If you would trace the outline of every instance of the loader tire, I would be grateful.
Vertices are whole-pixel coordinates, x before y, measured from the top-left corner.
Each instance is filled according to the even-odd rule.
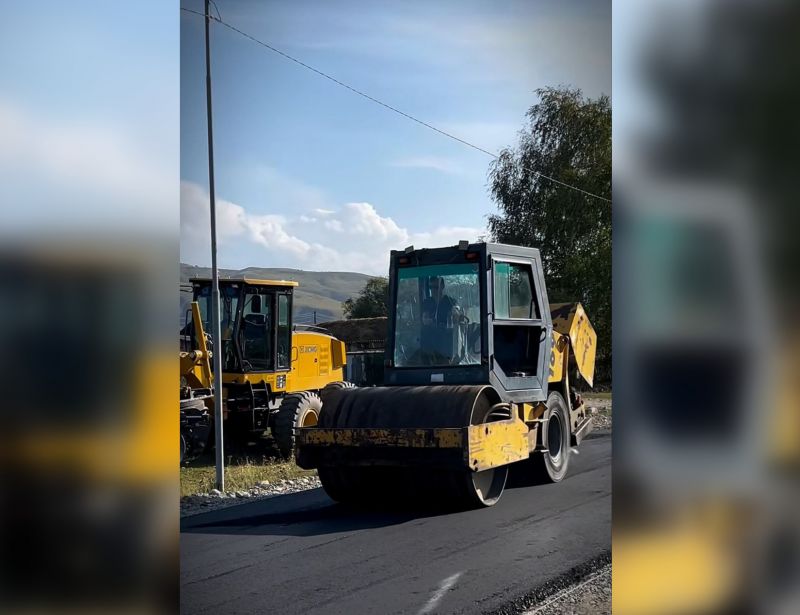
[[[549,482],[554,483],[562,481],[567,472],[571,453],[570,442],[570,429],[569,416],[566,404],[561,394],[555,391],[548,394],[547,409],[542,417],[545,421],[542,425],[543,429],[540,442],[546,451],[533,452],[530,461],[535,479],[539,482]]]
[[[307,391],[285,395],[273,421],[272,434],[282,456],[289,458],[295,450],[295,428],[309,427],[317,425],[322,404],[321,398],[317,394]]]
[[[336,381],[328,384],[324,387],[320,393],[320,397],[324,406],[326,398],[330,395],[331,392],[336,391],[347,389],[353,389],[357,388],[355,384],[345,381]]]
[[[188,398],[180,400],[180,463],[184,463],[205,450],[207,442],[205,441],[200,442],[201,435],[208,420],[202,417],[207,414],[205,402],[201,399]]]

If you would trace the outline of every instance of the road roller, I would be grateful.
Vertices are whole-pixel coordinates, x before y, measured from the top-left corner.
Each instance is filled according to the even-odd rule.
[[[572,451],[591,430],[591,418],[570,377],[579,378],[592,387],[597,337],[580,303],[549,304],[539,250],[509,245],[461,242],[457,246],[423,249],[408,248],[390,253],[390,297],[383,386],[329,391],[323,396],[318,425],[297,429],[296,462],[305,469],[317,469],[323,487],[332,499],[345,503],[368,504],[401,497],[407,502],[444,501],[466,507],[492,506],[501,498],[511,464],[517,464],[534,479],[558,483],[566,476]]]

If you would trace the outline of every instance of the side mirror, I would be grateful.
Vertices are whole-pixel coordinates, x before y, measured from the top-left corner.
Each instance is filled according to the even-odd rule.
[[[251,306],[251,312],[257,314],[261,314],[262,310],[262,303],[260,295],[254,295],[252,299]]]

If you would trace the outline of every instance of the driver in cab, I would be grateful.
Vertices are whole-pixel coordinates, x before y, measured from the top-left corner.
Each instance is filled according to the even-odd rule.
[[[429,279],[429,287],[431,291],[431,296],[426,298],[423,302],[422,309],[422,325],[429,326],[433,325],[439,328],[452,328],[454,323],[460,322],[461,310],[453,299],[448,295],[444,291],[445,282],[443,278],[436,276]]]

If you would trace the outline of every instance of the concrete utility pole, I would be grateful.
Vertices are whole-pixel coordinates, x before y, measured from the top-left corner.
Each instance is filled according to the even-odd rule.
[[[210,13],[209,0],[205,0],[205,42],[208,149],[211,239],[212,303],[211,325],[213,350],[213,371],[216,467],[216,488],[224,492],[224,462],[222,394],[222,353],[223,347],[221,335],[220,300],[217,259],[216,214],[213,150],[212,109],[210,42]]]

